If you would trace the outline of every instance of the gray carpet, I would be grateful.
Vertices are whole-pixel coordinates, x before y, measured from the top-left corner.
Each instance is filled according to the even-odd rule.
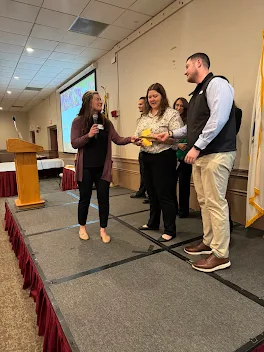
[[[254,336],[263,331],[264,317],[264,309],[231,289],[225,286],[208,276],[194,271],[190,266],[167,253],[160,253],[113,268],[68,282],[52,286],[51,289],[79,347],[81,352],[91,351],[96,352],[103,351],[112,352],[120,351],[133,352],[160,351],[169,352],[231,352],[238,348]]]
[[[139,254],[134,252],[147,252],[150,245],[155,249],[160,247],[155,246],[148,240],[114,220],[109,220],[108,232],[112,239],[109,244],[104,244],[101,239],[99,233],[99,223],[90,224],[86,227],[91,238],[87,241],[83,241],[78,238],[78,228],[73,228],[30,237],[29,242],[39,264],[48,280],[64,277],[92,269],[131,257],[135,256]]]
[[[162,243],[167,246],[171,246],[181,242],[187,240],[194,238],[202,234],[202,224],[200,219],[196,217],[185,219],[179,219],[177,216],[176,222],[177,230],[177,234],[176,238],[168,242]],[[129,215],[121,217],[121,220],[131,225],[136,228],[143,225],[147,223],[149,218],[149,210],[141,213]],[[158,239],[163,233],[163,221],[161,221],[160,231],[142,231],[147,234],[154,239]]]
[[[78,204],[71,204],[67,205],[63,205],[55,207],[50,207],[41,209],[37,209],[23,212],[18,212],[16,215],[19,222],[26,235],[30,235],[41,232],[45,232],[53,230],[67,227],[78,224],[77,215],[77,210]],[[93,221],[98,219],[98,211],[90,206],[88,218],[88,221]]]

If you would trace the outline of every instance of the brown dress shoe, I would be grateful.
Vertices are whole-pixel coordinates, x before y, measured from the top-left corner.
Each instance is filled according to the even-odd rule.
[[[184,251],[189,254],[192,255],[210,254],[212,254],[212,251],[210,247],[205,245],[203,242],[199,242],[201,243],[192,246],[188,246],[184,248]]]
[[[231,266],[231,262],[230,262],[229,258],[219,258],[217,257],[213,254],[211,254],[208,258],[204,259],[198,261],[193,263],[192,267],[197,270],[204,272],[214,272],[214,271],[227,268]]]

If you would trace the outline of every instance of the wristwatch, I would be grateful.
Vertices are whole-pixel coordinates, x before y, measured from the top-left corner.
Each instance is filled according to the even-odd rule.
[[[198,147],[194,145],[193,147],[197,150],[200,151],[202,150]]]

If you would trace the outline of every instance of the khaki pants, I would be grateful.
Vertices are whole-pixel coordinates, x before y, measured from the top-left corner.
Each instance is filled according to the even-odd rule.
[[[198,200],[201,210],[203,225],[203,241],[205,245],[210,246],[213,252],[217,257],[224,258],[229,257],[230,230],[228,204],[226,198],[228,179],[234,163],[236,152],[228,152],[224,153],[216,153],[203,156],[197,159],[193,167],[193,178]]]

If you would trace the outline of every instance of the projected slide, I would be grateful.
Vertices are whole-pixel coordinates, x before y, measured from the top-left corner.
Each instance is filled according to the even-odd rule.
[[[63,139],[63,146],[64,152],[75,153],[78,151],[72,148],[70,138],[71,125],[73,120],[78,114],[82,104],[82,97],[85,92],[89,90],[96,90],[95,81],[95,72],[92,72],[91,74],[69,88],[65,91],[61,93],[60,97],[61,107],[62,133]]]

